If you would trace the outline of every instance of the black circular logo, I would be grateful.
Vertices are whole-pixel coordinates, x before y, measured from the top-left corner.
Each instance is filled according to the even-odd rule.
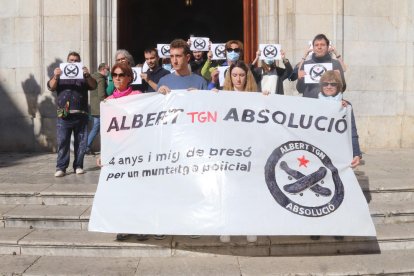
[[[308,143],[301,141],[290,141],[283,144],[274,150],[269,157],[265,166],[265,179],[270,192],[278,204],[284,208],[295,214],[308,217],[319,217],[327,215],[334,212],[342,204],[344,197],[344,188],[337,169],[333,164],[327,154],[318,148]]]
[[[263,54],[265,58],[275,58],[277,56],[278,52],[277,48],[273,45],[269,45],[265,46],[263,50]]]
[[[69,63],[64,68],[64,74],[69,78],[75,78],[79,73],[79,68],[75,65],[77,64]]]
[[[162,55],[167,56],[171,55],[170,54],[170,45],[163,45],[161,49],[161,51]]]
[[[199,39],[195,39],[194,42],[194,48],[198,50],[203,50],[206,46],[206,41],[202,39],[198,38]]]
[[[327,68],[320,64],[315,64],[315,65],[311,67],[310,71],[310,75],[311,79],[317,82],[319,82],[320,77],[327,71]]]
[[[218,45],[215,49],[215,54],[218,58],[222,58],[224,59],[226,58],[225,49],[225,45]]]
[[[138,77],[138,75],[136,71],[135,70],[131,70],[133,71],[133,81],[131,82],[135,83]]]

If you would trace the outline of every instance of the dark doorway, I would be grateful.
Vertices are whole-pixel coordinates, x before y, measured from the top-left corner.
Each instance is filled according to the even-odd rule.
[[[168,43],[177,38],[181,38],[187,40],[191,35],[203,37],[209,37],[212,42],[223,43],[231,39],[243,40],[243,0],[234,0],[230,1],[220,0],[211,0],[207,1],[199,0],[118,0],[118,48],[123,48],[128,50],[134,57],[136,63],[141,63],[144,61],[143,52],[146,47],[156,47],[156,43]]]

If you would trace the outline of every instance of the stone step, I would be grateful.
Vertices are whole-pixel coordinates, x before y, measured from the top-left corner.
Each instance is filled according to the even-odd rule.
[[[74,206],[58,205],[0,205],[0,212],[2,212],[2,219],[3,227],[44,228],[67,229],[86,229],[89,221],[91,207],[83,205]]]
[[[168,275],[172,276],[179,275],[226,275],[230,276],[251,275],[276,275],[285,276],[289,275],[306,276],[311,275],[315,276],[360,275],[414,275],[414,250],[399,250],[397,251],[387,251],[376,254],[359,255],[283,257],[253,257],[231,256],[193,258],[179,257],[170,258],[156,257],[128,258],[95,257],[24,256],[0,255],[0,273],[8,275],[101,275],[149,275]]]
[[[0,183],[0,204],[33,204],[56,205],[92,205],[95,192],[97,188],[97,184],[87,184],[83,183],[79,184],[64,183],[38,184],[27,184]],[[408,182],[403,179],[394,179],[394,183],[390,186],[386,180],[376,180],[375,185],[369,183],[368,177],[362,175],[358,175],[358,180],[368,202],[372,201],[376,202],[393,201],[397,202],[404,201],[414,201],[414,188],[409,185],[397,185],[397,183]]]
[[[203,236],[198,239],[192,239],[188,236],[168,236],[163,240],[156,240],[151,237],[148,241],[140,242],[133,237],[123,242],[115,241],[115,234],[91,232],[79,230],[55,229],[0,228],[0,254],[34,255],[43,256],[72,256],[95,257],[169,257],[184,256],[199,257],[224,255],[243,256],[286,256],[360,254],[377,253],[392,250],[414,250],[414,223],[407,223],[403,224],[385,224],[377,226],[377,238],[369,237],[347,237],[339,241],[330,236],[324,236],[317,240],[311,240],[309,236],[259,236],[257,243],[247,243],[245,236],[233,236],[230,243],[221,243],[218,236]]]
[[[2,183],[0,186],[0,204],[32,204],[55,205],[92,205],[95,192],[96,192],[97,184],[25,184],[18,184]]]
[[[0,221],[3,227],[16,227],[39,228],[77,229],[86,229],[89,221],[91,209],[91,205],[42,205],[30,204],[26,205],[4,204],[0,204]],[[370,202],[369,207],[371,215],[375,224],[401,223],[414,222],[414,201],[404,201],[400,202]]]

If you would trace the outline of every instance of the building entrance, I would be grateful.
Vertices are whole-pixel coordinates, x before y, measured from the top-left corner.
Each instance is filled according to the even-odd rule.
[[[212,42],[223,43],[231,39],[236,39],[244,42],[243,23],[243,0],[234,0],[230,1],[218,0],[211,0],[207,1],[199,0],[129,0],[118,0],[118,48],[123,48],[128,50],[134,57],[136,63],[141,63],[144,61],[143,52],[146,47],[156,47],[156,43],[168,43],[177,38],[181,38],[187,40],[191,35],[203,37],[209,37]]]

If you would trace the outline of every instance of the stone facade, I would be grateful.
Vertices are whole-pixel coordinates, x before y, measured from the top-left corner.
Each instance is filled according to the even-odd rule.
[[[281,43],[293,65],[300,60],[309,42],[316,33],[324,33],[332,40],[348,66],[346,76],[348,87],[345,97],[351,101],[355,110],[362,148],[387,148],[414,147],[414,110],[413,53],[414,47],[413,0],[368,0],[364,1],[348,0],[258,0],[259,10],[259,43]],[[0,31],[1,35],[0,48],[0,123],[0,151],[55,150],[55,96],[47,90],[46,83],[53,70],[60,62],[64,62],[69,50],[79,51],[84,64],[93,72],[100,61],[111,61],[117,45],[116,23],[117,0],[67,0],[63,1],[43,0],[24,0],[12,1],[0,0]],[[295,83],[285,82],[287,94],[296,95]]]

